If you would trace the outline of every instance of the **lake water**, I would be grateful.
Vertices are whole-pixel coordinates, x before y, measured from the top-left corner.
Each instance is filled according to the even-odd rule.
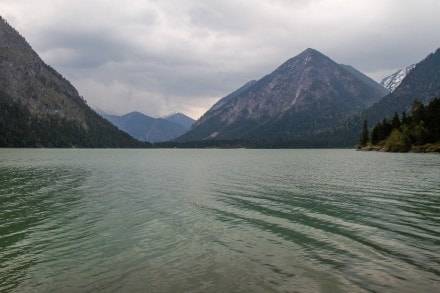
[[[335,150],[157,150],[0,149],[0,292],[440,292],[440,156],[433,154],[397,154]]]

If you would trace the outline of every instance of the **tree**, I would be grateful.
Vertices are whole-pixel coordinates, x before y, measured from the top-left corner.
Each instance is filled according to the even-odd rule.
[[[381,140],[386,138],[390,135],[392,130],[393,130],[392,126],[385,117],[382,122],[382,135]]]
[[[413,125],[416,125],[420,123],[421,120],[422,122],[425,115],[425,106],[421,102],[416,99],[413,104],[412,107],[412,121]]]
[[[414,101],[412,108],[411,115],[407,116],[405,112],[402,113],[402,118],[401,122],[396,112],[390,124],[385,117],[383,121],[376,124],[371,133],[371,143],[375,145],[379,144],[384,146],[390,151],[404,152],[410,150],[412,146],[426,146],[429,144],[440,145],[440,98],[434,98],[429,104],[425,105],[417,100]],[[436,152],[436,147],[432,149]],[[361,144],[362,137],[360,141]]]
[[[409,125],[410,123],[410,118],[408,118],[405,111],[403,111],[402,114],[402,118],[401,122],[402,124],[406,124]]]
[[[373,145],[377,145],[382,139],[381,134],[382,131],[380,122],[372,129],[371,136],[371,142]]]
[[[429,142],[440,142],[440,98],[435,98],[428,104],[425,110],[425,114],[424,118],[425,128],[427,128],[430,132]]]
[[[361,147],[365,147],[367,145],[369,141],[369,137],[368,124],[367,120],[365,119],[363,123],[362,133],[361,134],[359,142],[359,146]]]
[[[418,124],[412,127],[411,136],[413,144],[420,146],[426,143],[429,132],[425,127],[425,124],[422,119]]]
[[[391,125],[393,129],[396,129],[400,127],[401,126],[401,122],[400,120],[397,112],[395,112],[393,117],[392,120]]]
[[[408,152],[411,147],[411,143],[408,132],[408,127],[404,126],[400,128],[402,129],[393,129],[391,133],[386,142],[385,146],[389,151],[394,152]]]

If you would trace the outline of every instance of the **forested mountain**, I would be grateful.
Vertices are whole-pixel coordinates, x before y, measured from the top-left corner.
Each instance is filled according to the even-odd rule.
[[[313,49],[308,49],[297,56],[287,61],[270,74],[257,81],[252,81],[230,95],[222,99],[216,104],[196,122],[189,132],[178,139],[179,142],[211,139],[218,140],[234,140],[238,139],[251,140],[269,140],[284,141],[294,139],[300,139],[318,134],[336,125],[348,117],[357,113],[376,102],[389,92],[386,89],[353,68],[338,64],[323,54]]]
[[[409,111],[413,103],[416,99],[425,104],[440,95],[440,48],[433,53],[429,55],[415,66],[402,81],[398,87],[390,94],[385,97],[371,107],[366,112],[366,119],[374,123],[386,117],[392,116],[395,112],[402,113],[402,111]]]
[[[51,67],[44,63],[23,37],[4,20],[0,16],[0,147],[135,147],[146,146],[115,127],[110,123],[91,110],[84,100],[70,83]]]
[[[121,116],[115,115],[102,114],[102,116],[120,129],[126,132],[135,138],[141,141],[156,142],[171,140],[185,133],[189,128],[189,126],[195,121],[190,118],[180,113],[177,113],[165,118],[154,118],[138,112],[131,112]]]
[[[413,68],[394,91],[367,109],[361,115],[356,115],[348,119],[343,123],[333,129],[322,134],[315,139],[328,146],[353,146],[357,144],[362,127],[362,121],[366,120],[371,127],[381,121],[385,118],[390,119],[394,116],[394,113],[410,112],[414,101],[417,100],[423,104],[427,104],[436,97],[440,97],[440,48],[430,54]]]

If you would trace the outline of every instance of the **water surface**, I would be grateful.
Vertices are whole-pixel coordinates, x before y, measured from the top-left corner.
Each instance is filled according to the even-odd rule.
[[[440,285],[440,156],[433,154],[399,154],[359,152],[351,150],[102,150],[0,149],[0,292],[423,292],[439,292]]]

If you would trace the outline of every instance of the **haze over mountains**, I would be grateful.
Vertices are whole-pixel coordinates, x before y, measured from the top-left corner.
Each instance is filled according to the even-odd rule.
[[[317,50],[309,49],[288,60],[271,73],[257,81],[253,80],[217,102],[187,131],[193,120],[179,113],[166,118],[152,118],[135,111],[122,116],[106,115],[119,129],[93,111],[70,83],[52,68],[44,63],[21,35],[0,18],[0,147],[144,147],[149,145],[139,141],[159,142],[175,139],[179,142],[239,140],[270,143],[261,145],[278,147],[280,142],[285,146],[342,147],[353,146],[359,136],[361,123],[365,117],[371,125],[384,118],[392,116],[396,112],[408,111],[416,98],[425,103],[440,95],[440,49],[428,56],[412,69],[397,73],[384,81],[393,91],[389,91],[351,66],[338,64]]]
[[[113,124],[133,137],[141,141],[156,143],[157,142],[161,142],[171,140],[176,138],[187,132],[195,120],[181,113],[176,113],[163,118],[154,118],[138,112],[131,112],[121,116],[115,115],[111,115],[103,113],[101,115]]]

